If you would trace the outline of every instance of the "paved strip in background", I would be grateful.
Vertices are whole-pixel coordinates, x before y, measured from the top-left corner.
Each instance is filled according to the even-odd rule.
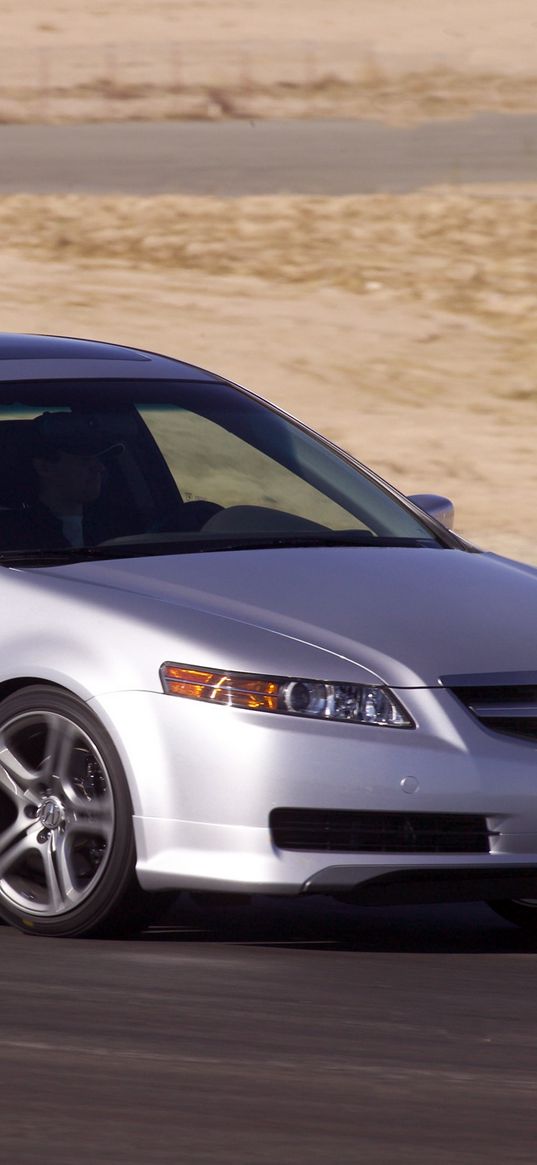
[[[377,192],[403,193],[434,184],[537,182],[537,116],[483,114],[468,120],[427,122],[407,128],[387,126],[377,122],[352,120],[280,121],[170,122],[0,126],[0,192],[66,192],[154,194],[159,193],[185,193],[227,196],[286,193],[318,195],[346,195]]]

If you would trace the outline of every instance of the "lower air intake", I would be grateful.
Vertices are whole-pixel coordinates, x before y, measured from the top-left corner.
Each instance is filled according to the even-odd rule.
[[[486,818],[480,815],[382,812],[281,808],[271,811],[269,822],[273,842],[276,847],[285,850],[340,853],[443,854],[465,853],[470,854],[489,853],[491,834],[487,827]]]

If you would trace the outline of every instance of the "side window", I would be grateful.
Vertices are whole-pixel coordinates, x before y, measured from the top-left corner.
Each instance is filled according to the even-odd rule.
[[[362,527],[356,518],[296,474],[228,430],[203,416],[186,410],[157,410],[142,406],[140,412],[166,461],[184,501],[203,499],[227,507],[237,505],[257,505],[290,512],[334,528]]]

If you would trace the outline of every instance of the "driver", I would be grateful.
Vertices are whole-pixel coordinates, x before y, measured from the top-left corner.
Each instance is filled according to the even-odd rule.
[[[106,461],[124,450],[123,444],[107,444],[106,437],[93,418],[76,417],[68,413],[45,413],[31,422],[31,461],[36,482],[35,500],[23,510],[21,535],[24,547],[33,548],[79,547],[95,541],[87,527],[88,507],[99,499],[106,473]]]

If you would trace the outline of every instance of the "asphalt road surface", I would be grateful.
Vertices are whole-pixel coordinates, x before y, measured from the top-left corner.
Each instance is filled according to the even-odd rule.
[[[175,915],[176,923],[131,942],[33,939],[6,928],[0,929],[2,1161],[15,1165],[97,1165],[159,1165],[163,1163],[230,1165],[498,1165],[535,1162],[537,1071],[537,945],[480,905],[381,910],[353,909],[328,902],[269,902],[253,907],[202,908],[186,899]]]
[[[537,181],[537,116],[484,114],[465,121],[424,123],[406,129],[369,121],[189,122],[0,126],[0,192],[125,192],[145,194],[180,192],[229,196],[283,192],[331,195],[378,192],[404,192],[432,184],[491,183]]]

